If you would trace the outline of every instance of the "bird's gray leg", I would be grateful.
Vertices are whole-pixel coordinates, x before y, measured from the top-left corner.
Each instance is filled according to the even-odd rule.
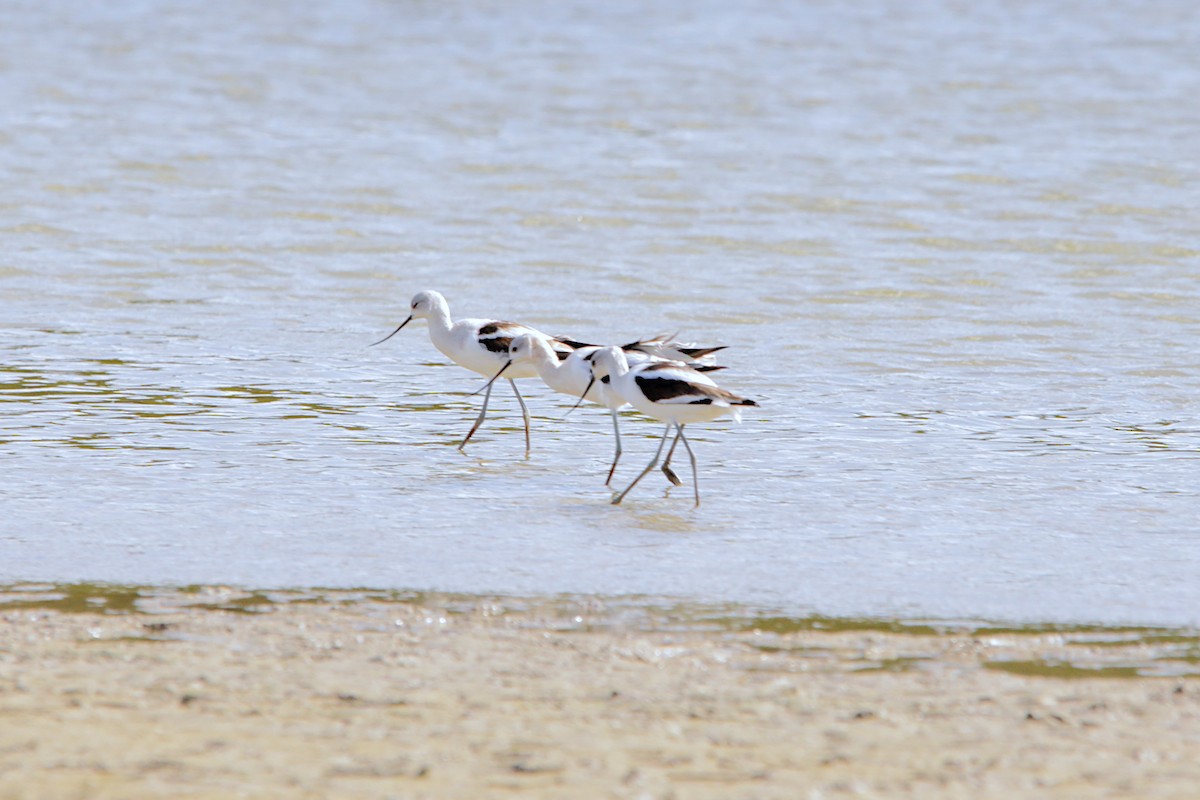
[[[629,486],[612,500],[612,504],[619,504],[634,486],[652,469],[657,465],[671,430],[672,423],[668,423],[664,432],[662,440],[654,457],[644,470],[639,474]]]
[[[677,423],[676,424],[678,431],[678,439],[682,439],[689,455],[693,472],[693,476],[695,499],[695,505],[697,508],[700,504],[700,498],[698,486],[698,482],[697,463],[693,452],[688,441],[683,433],[683,426]]]
[[[520,405],[523,417],[526,446],[526,458],[529,457],[531,448],[530,431],[530,416],[525,402],[514,381],[510,379],[508,381]]]
[[[681,431],[676,436],[671,446],[661,467],[664,474],[671,483],[676,486],[681,486],[682,482],[674,471],[670,467],[670,462],[674,452],[679,442]]]
[[[622,447],[619,426],[619,418],[616,409],[610,409],[612,417],[616,444],[614,457],[605,484],[607,487],[611,481],[619,460],[622,454]]]
[[[465,446],[482,423],[486,415],[491,392],[491,385],[489,385],[486,390],[482,407],[479,414],[467,435],[460,444],[458,449],[462,451]]]

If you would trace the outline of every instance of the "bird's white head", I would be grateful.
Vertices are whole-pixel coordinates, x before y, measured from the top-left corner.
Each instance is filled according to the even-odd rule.
[[[411,319],[427,319],[436,314],[440,308],[446,307],[446,299],[437,291],[428,290],[420,292],[413,297],[410,305],[411,309]]]
[[[449,314],[448,307],[444,297],[436,291],[422,291],[413,297],[410,305],[411,313],[400,325],[387,336],[372,344],[372,346],[380,344],[391,338],[415,319],[433,319],[439,316],[448,320]]]
[[[513,363],[529,361],[533,359],[535,355],[535,349],[540,340],[532,334],[527,333],[519,335],[512,340],[509,347],[509,358]]]
[[[593,374],[598,381],[618,370],[618,364],[624,361],[623,353],[618,346],[607,346],[597,350],[588,358],[591,362]]]

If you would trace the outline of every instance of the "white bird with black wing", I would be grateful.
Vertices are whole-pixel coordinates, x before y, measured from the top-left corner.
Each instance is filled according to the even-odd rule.
[[[729,413],[738,419],[742,408],[758,406],[757,402],[739,396],[719,387],[711,378],[699,371],[675,362],[649,362],[631,365],[619,347],[604,347],[590,355],[594,377],[599,381],[608,376],[610,389],[641,413],[666,422],[666,428],[654,458],[626,489],[615,496],[611,502],[618,505],[634,486],[659,462],[664,447],[673,427],[677,430],[677,439],[683,441],[692,465],[696,506],[700,503],[695,456],[683,431],[684,425],[712,420]]]
[[[528,335],[546,343],[550,349],[564,357],[574,351],[574,347],[524,324],[499,320],[467,318],[453,323],[446,299],[437,291],[422,291],[413,297],[410,305],[411,313],[393,332],[374,344],[379,344],[389,339],[414,320],[427,320],[430,340],[437,349],[457,364],[490,378],[509,361],[509,347],[515,336]],[[532,364],[522,364],[507,371],[506,377],[520,405],[523,415],[527,457],[530,450],[530,419],[527,406],[514,380],[539,376]],[[492,387],[489,383],[479,415],[458,449],[462,450],[485,419]]]

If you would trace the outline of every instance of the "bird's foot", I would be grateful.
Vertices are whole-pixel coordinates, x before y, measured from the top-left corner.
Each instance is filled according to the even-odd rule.
[[[682,486],[682,481],[672,469],[668,466],[662,466],[662,471],[668,480],[675,486]]]

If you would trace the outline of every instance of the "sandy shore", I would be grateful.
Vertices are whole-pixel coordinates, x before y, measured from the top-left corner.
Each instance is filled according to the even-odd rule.
[[[750,619],[699,610],[566,600],[537,602],[440,597],[393,598],[349,593],[254,596],[216,589],[125,598],[47,602],[45,593],[0,595],[0,800],[55,798],[472,798],[514,795],[539,798],[1025,798],[1188,798],[1200,797],[1200,681],[1192,677],[1200,656],[1195,637],[1141,632],[935,631],[928,628]]]

